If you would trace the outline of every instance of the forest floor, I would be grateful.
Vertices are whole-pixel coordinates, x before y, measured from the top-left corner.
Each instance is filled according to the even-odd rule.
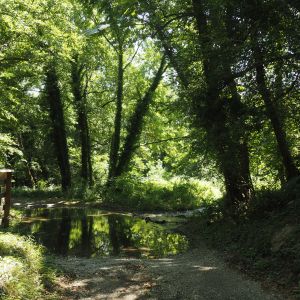
[[[250,280],[244,275],[230,268],[216,252],[210,250],[200,242],[196,247],[183,254],[161,259],[110,258],[85,259],[81,258],[55,258],[53,263],[66,274],[57,279],[57,293],[62,300],[73,299],[91,300],[96,299],[157,299],[221,299],[252,300],[283,299],[274,293],[264,291],[260,283]]]
[[[188,237],[191,246],[188,251],[182,254],[159,259],[144,259],[115,257],[105,258],[93,258],[89,259],[69,257],[53,257],[54,268],[62,271],[58,277],[54,286],[56,293],[55,299],[68,300],[79,299],[83,300],[102,299],[202,299],[246,300],[281,299],[291,300],[296,298],[289,293],[288,288],[279,289],[277,285],[267,278],[270,271],[267,267],[264,273],[258,276],[237,260],[228,260],[228,254],[234,255],[231,248],[227,248],[228,242],[222,230],[211,225],[211,230],[219,230],[217,237],[218,242],[223,244],[227,251],[217,245],[210,245],[201,230],[194,230],[200,225],[190,221],[185,223],[177,230]],[[278,230],[271,230],[266,236],[257,232],[258,228],[268,228],[273,224],[282,229],[283,224],[289,224],[285,217],[275,215],[274,219],[265,218],[269,226],[254,223],[252,230],[260,238],[267,241],[270,234],[271,238]],[[75,201],[62,201],[58,198],[44,201],[41,206],[40,200],[38,207],[76,207],[82,203]],[[25,201],[15,201],[15,206],[21,208],[34,208],[36,203],[29,199]],[[289,295],[279,295],[278,290]],[[219,251],[209,249],[206,244]],[[286,268],[291,268],[289,263]],[[284,280],[287,275],[282,275]],[[278,217],[283,222],[278,221]],[[249,247],[246,242],[245,247]],[[248,232],[247,228],[243,230]]]

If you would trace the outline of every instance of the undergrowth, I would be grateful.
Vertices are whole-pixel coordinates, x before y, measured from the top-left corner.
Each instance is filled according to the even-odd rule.
[[[215,188],[209,183],[196,180],[177,179],[165,180],[161,179],[159,180],[147,179],[139,180],[135,178],[123,177],[117,179],[107,191],[105,197],[105,203],[109,205],[116,205],[125,208],[141,210],[159,210],[163,211],[178,210],[184,210],[193,209],[202,206],[207,206],[217,199],[221,194],[219,190]]]
[[[32,188],[26,187],[14,187],[12,191],[12,197],[18,199],[42,200],[55,198],[70,199],[77,199],[85,202],[96,201],[100,199],[100,194],[98,186],[92,187],[88,187],[82,184],[82,182],[78,182],[71,187],[68,191],[64,192],[62,191],[60,186],[45,186]]]
[[[97,184],[90,188],[85,186],[79,182],[71,187],[68,192],[63,193],[57,186],[31,188],[21,187],[13,189],[13,198],[22,199],[43,200],[52,198],[73,199],[77,199],[83,202],[92,202],[101,203],[110,208],[118,208],[131,209],[145,211],[160,211],[183,210],[188,210],[211,205],[214,201],[222,196],[219,188],[215,187],[212,183],[195,179],[191,179],[175,178],[171,179],[153,178],[147,178],[123,176],[116,179],[109,187]]]
[[[261,191],[256,194],[256,198],[250,205],[247,214],[237,220],[230,219],[221,209],[222,205],[215,205],[206,210],[202,216],[193,219],[191,225],[197,235],[201,234],[211,246],[224,252],[229,261],[256,277],[257,276],[275,284],[279,289],[288,290],[291,295],[300,298],[300,221],[299,217],[300,213],[300,179],[296,179],[285,186],[282,190],[276,191]]]
[[[12,197],[15,198],[26,198],[33,199],[37,198],[41,199],[54,198],[59,198],[63,197],[63,193],[60,188],[61,187],[55,186],[51,186],[49,187],[39,187],[35,188],[21,187],[14,187],[12,191]]]
[[[13,234],[0,232],[0,298],[4,300],[22,300],[55,299],[56,296],[46,293],[45,286],[50,286],[55,275],[53,271],[47,267],[44,261],[43,252],[42,248],[34,243],[31,239]]]

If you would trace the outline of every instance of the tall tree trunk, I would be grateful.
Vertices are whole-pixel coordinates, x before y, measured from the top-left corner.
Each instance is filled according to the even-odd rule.
[[[108,179],[108,183],[114,178],[116,174],[116,170],[118,162],[118,158],[120,147],[120,139],[121,131],[122,115],[123,93],[124,76],[123,55],[123,51],[121,46],[118,55],[118,81],[117,92],[116,107],[116,111],[114,125],[114,132],[112,138],[110,154],[109,169]]]
[[[287,179],[289,180],[292,178],[300,175],[299,171],[294,163],[285,132],[283,128],[283,124],[280,117],[270,91],[267,85],[266,81],[266,77],[264,65],[263,54],[259,45],[257,41],[254,41],[253,54],[256,66],[256,80],[258,89],[262,97],[265,104],[267,114],[270,119],[274,132],[276,139],[279,152],[280,153],[285,170]]]
[[[168,59],[171,65],[175,71],[181,83],[184,88],[188,88],[189,82],[189,77],[187,74],[187,69],[185,65],[181,63],[176,54],[174,47],[172,47],[172,42],[170,36],[166,31],[163,26],[162,19],[156,15],[155,11],[157,7],[156,7],[155,3],[145,1],[144,5],[149,13],[150,17],[149,16],[150,21],[149,23],[153,31],[155,31],[159,39],[165,55]]]
[[[205,118],[204,125],[210,140],[216,152],[219,168],[224,177],[225,186],[227,195],[225,204],[227,209],[231,212],[234,213],[243,211],[252,197],[253,191],[250,174],[249,165],[249,156],[246,141],[243,140],[238,132],[234,132],[237,127],[228,125],[228,116],[225,112],[224,105],[220,100],[220,103],[214,107],[209,107]]]
[[[196,113],[199,121],[213,141],[213,145],[217,154],[218,164],[225,180],[225,184],[228,197],[228,206],[242,206],[248,202],[251,198],[253,193],[253,187],[250,174],[248,145],[247,140],[240,115],[242,108],[240,97],[236,88],[236,84],[233,79],[229,84],[229,88],[233,98],[229,102],[230,107],[229,116],[225,116],[228,109],[222,105],[223,100],[220,96],[220,91],[224,82],[222,82],[222,75],[215,71],[224,63],[223,59],[215,58],[210,43],[206,20],[201,1],[193,1],[195,14],[199,31],[200,39],[200,44],[203,53],[204,67],[204,73],[207,83],[207,91],[206,96],[192,95]],[[153,13],[152,17],[154,20],[153,25],[160,39],[165,52],[177,74],[184,88],[188,91],[189,85],[189,75],[184,67],[180,64],[176,58],[168,36],[162,29],[163,28]],[[199,107],[199,103],[205,101],[207,106],[206,120],[203,119],[202,107]],[[230,66],[227,62],[227,72],[231,71]],[[154,8],[149,7],[150,11]]]
[[[80,139],[81,151],[81,176],[86,184],[92,185],[92,172],[91,153],[90,144],[89,129],[87,112],[86,105],[86,96],[83,89],[82,84],[82,74],[83,68],[78,61],[78,57],[74,57],[71,63],[72,67],[71,76],[72,74],[72,88],[73,94],[77,115],[77,120]]]
[[[128,133],[126,137],[124,146],[117,165],[115,176],[120,176],[123,172],[127,170],[135,149],[137,143],[140,135],[142,131],[144,118],[147,113],[149,109],[149,106],[153,98],[153,95],[159,85],[162,78],[163,73],[165,69],[165,57],[163,57],[159,68],[156,74],[151,85],[142,99],[137,104],[134,112],[129,122]]]
[[[236,83],[233,79],[229,84],[231,94],[230,109],[230,115],[229,117],[231,121],[232,139],[237,150],[237,154],[240,174],[239,174],[242,185],[242,193],[246,202],[252,199],[253,191],[254,191],[251,177],[250,168],[250,162],[248,144],[248,139],[247,135],[245,131],[243,118],[245,113],[241,98],[238,92]],[[228,74],[232,74],[230,66],[228,67]]]
[[[88,163],[89,175],[88,179],[89,181],[89,185],[92,186],[94,182],[93,175],[93,170],[91,152],[92,151],[91,147],[91,143],[89,127],[87,117],[86,119],[86,123],[87,121],[86,128],[88,129],[87,132],[87,147],[88,159],[87,157]]]
[[[171,45],[169,40],[166,34],[162,29],[160,24],[156,21],[155,22],[155,29],[162,44],[165,54],[168,58],[173,68],[176,72],[178,77],[182,83],[183,87],[187,88],[189,84],[188,78],[185,73],[184,69],[180,64],[176,58],[174,54],[174,50]]]
[[[242,121],[236,118],[239,114],[240,99],[236,89],[236,82],[230,82],[229,87],[233,101],[229,105],[229,114],[223,103],[225,98],[221,96],[221,91],[223,83],[223,76],[224,70],[230,71],[230,65],[221,58],[215,53],[208,26],[207,15],[204,10],[203,1],[199,0],[193,0],[193,4],[194,14],[196,19],[200,45],[203,59],[204,75],[206,79],[207,89],[206,104],[208,108],[205,118],[204,125],[211,138],[217,152],[220,168],[224,176],[227,195],[227,207],[233,210],[238,210],[243,208],[251,200],[252,192],[252,187],[249,166],[249,157],[247,143]]]
[[[242,193],[245,195],[245,199],[250,200],[254,191],[250,171],[250,162],[248,144],[248,137],[245,128],[244,120],[245,114],[245,106],[242,102],[240,94],[238,92],[237,85],[231,69],[235,56],[237,55],[234,50],[236,41],[233,41],[235,34],[234,28],[236,24],[233,18],[235,7],[229,2],[226,6],[226,13],[224,25],[224,34],[227,39],[227,46],[230,51],[226,51],[227,57],[222,60],[225,77],[228,76],[231,78],[227,83],[231,95],[229,115],[231,122],[230,126],[233,133],[232,138],[235,142],[237,148],[237,152],[240,173],[243,183]],[[219,18],[215,18],[215,26],[218,28],[222,26],[219,22]]]
[[[66,191],[70,188],[71,184],[71,175],[69,159],[69,155],[66,134],[65,123],[62,103],[60,89],[59,90],[58,80],[55,68],[56,66],[50,65],[46,73],[46,77],[45,88],[49,105],[49,113],[52,123],[52,128],[53,142],[55,147],[58,164],[60,169],[61,179],[61,185],[63,190]]]
[[[37,181],[34,170],[32,168],[32,146],[33,140],[32,141],[32,136],[31,132],[29,137],[27,133],[20,133],[18,136],[18,143],[20,146],[24,156],[24,162],[27,170],[26,183],[29,187],[34,188],[36,187]]]

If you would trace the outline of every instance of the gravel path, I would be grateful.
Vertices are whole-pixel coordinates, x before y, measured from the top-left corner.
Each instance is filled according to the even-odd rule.
[[[67,300],[79,299],[83,300],[106,299],[123,299],[127,300],[142,299],[158,299],[165,300],[169,299],[230,300],[270,300],[281,299],[280,297],[263,291],[259,284],[248,279],[243,275],[230,269],[217,255],[203,246],[180,255],[169,258],[148,260],[139,259],[106,258],[92,259],[70,258],[69,259],[57,258],[54,263],[64,270],[70,276],[60,278],[58,283],[60,299]]]

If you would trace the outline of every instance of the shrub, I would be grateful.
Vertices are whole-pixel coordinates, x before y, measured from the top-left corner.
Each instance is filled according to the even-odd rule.
[[[123,207],[139,209],[140,210],[183,210],[192,209],[206,205],[220,196],[220,192],[216,189],[213,189],[210,184],[193,179],[188,180],[180,178],[170,179],[172,180],[154,179],[156,180],[145,178],[139,181],[135,178],[125,177],[119,177],[109,189],[106,195],[106,202],[110,204],[119,205]]]
[[[40,198],[44,199],[49,198],[58,198],[63,196],[63,194],[60,189],[60,187],[55,186],[51,186],[49,187],[41,187],[35,188],[21,187],[13,188],[12,195],[14,197],[19,198],[23,197],[28,198]]]
[[[300,177],[296,177],[290,181],[280,190],[269,190],[265,189],[256,192],[256,196],[255,197],[250,204],[249,210],[248,214],[252,217],[260,218],[267,215],[285,211],[290,204],[293,210],[299,210],[300,206]]]

